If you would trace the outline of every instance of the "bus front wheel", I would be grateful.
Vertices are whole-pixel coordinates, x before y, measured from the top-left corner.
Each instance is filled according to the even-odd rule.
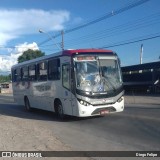
[[[56,102],[55,110],[57,115],[60,120],[63,120],[65,116],[63,111],[63,107],[61,103],[62,102],[57,101],[59,102]]]

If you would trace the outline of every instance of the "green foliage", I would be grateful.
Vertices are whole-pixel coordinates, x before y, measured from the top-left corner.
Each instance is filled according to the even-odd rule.
[[[6,75],[8,76],[4,75],[0,75],[0,83],[5,83],[6,81],[6,83],[11,81],[11,75]]]
[[[18,57],[18,63],[19,63],[33,59],[40,57],[45,55],[46,54],[39,50],[34,50],[28,49],[27,51],[23,52],[23,54],[22,55]]]

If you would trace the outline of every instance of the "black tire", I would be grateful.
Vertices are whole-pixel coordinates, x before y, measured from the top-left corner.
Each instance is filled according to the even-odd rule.
[[[56,113],[58,117],[60,120],[64,120],[65,116],[63,111],[63,107],[61,103],[62,102],[57,102],[56,105]]]
[[[25,108],[27,111],[31,111],[30,103],[27,97],[25,99]]]

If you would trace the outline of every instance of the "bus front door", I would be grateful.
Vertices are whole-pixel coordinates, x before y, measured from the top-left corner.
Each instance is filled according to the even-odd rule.
[[[62,81],[63,89],[62,93],[63,97],[63,107],[64,113],[68,115],[72,115],[73,114],[72,107],[72,95],[70,89],[71,89],[70,76],[70,64],[68,63],[64,64],[62,66]]]

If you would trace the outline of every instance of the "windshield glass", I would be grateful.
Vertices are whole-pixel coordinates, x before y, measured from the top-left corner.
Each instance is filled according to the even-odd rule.
[[[107,56],[105,57],[95,56],[97,57],[89,57],[85,56],[87,57],[80,57],[74,58],[76,78],[76,85],[77,89],[85,91],[97,93],[104,92],[109,92],[114,91],[122,86],[122,82],[121,73],[118,61],[116,57],[112,57],[107,58]]]

